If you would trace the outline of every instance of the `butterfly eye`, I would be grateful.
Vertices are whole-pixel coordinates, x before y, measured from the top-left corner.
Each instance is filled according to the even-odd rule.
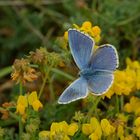
[[[81,72],[78,72],[78,77],[82,76],[81,75]]]

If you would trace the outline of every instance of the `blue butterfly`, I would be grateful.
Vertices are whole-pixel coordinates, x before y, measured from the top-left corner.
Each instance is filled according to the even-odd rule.
[[[97,96],[100,95],[104,94],[111,86],[113,82],[114,78],[113,72],[117,68],[119,63],[118,59],[118,55],[116,49],[112,45],[108,44],[103,45],[94,51],[94,47],[95,43],[93,39],[89,36],[86,34],[75,29],[69,29],[68,32],[68,36],[70,49],[75,62],[80,70],[79,75],[80,73],[80,77],[76,80],[67,88],[66,89],[59,98],[58,103],[61,104],[66,104],[75,101],[79,99],[85,98],[88,94],[90,92]]]

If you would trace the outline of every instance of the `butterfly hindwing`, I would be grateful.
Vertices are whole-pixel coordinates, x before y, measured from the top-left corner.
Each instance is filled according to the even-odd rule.
[[[91,66],[91,69],[96,70],[105,70],[112,71],[116,70],[116,69],[118,66],[118,55],[116,50],[115,47],[111,46],[113,45],[106,44],[104,45],[103,45],[96,50],[92,55],[89,65],[90,68]]]
[[[95,74],[87,80],[89,91],[90,91],[94,94],[97,95],[101,95],[105,93],[111,86],[113,82],[114,78],[114,77],[113,73],[109,72],[97,71],[99,72],[95,72]]]
[[[86,97],[88,93],[87,82],[84,78],[81,77],[79,78],[72,83],[61,95],[59,98],[58,103],[61,104],[66,104],[79,99],[84,98]]]
[[[68,34],[69,44],[71,52],[76,63],[80,70],[81,69],[86,68],[91,57],[92,47],[93,49],[94,43],[92,39],[92,38],[85,34],[75,29],[69,29]]]

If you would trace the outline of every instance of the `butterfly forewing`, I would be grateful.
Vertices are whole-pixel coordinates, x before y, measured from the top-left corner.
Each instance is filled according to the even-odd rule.
[[[87,67],[88,64],[91,57],[91,54],[94,43],[92,39],[87,35],[86,35],[83,33],[77,30],[73,29],[69,29],[68,34],[69,44],[71,52],[76,63],[79,68],[79,69],[83,69]]]

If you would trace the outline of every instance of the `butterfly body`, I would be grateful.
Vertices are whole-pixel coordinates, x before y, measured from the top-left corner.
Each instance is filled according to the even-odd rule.
[[[71,52],[74,59],[76,63],[80,70],[79,75],[81,76],[76,80],[63,92],[58,101],[58,103],[65,104],[66,104],[79,99],[84,98],[88,95],[88,92],[91,92],[96,95],[101,95],[105,93],[111,86],[113,82],[114,78],[113,72],[115,71],[118,66],[118,55],[116,50],[112,45],[108,44],[103,45],[98,48],[100,49],[95,50],[95,52],[93,48],[95,43],[93,39],[89,36],[79,31],[74,29],[70,29],[68,32],[69,43]]]
[[[86,68],[88,69],[84,69],[79,72],[80,73],[78,74],[86,79],[91,77],[95,75],[100,75],[105,73],[106,74],[112,74],[112,71],[99,69],[92,70],[91,68]]]
[[[79,72],[79,75],[85,77],[83,78],[87,78],[94,75],[94,71],[93,71],[89,68],[85,69],[84,69]]]

